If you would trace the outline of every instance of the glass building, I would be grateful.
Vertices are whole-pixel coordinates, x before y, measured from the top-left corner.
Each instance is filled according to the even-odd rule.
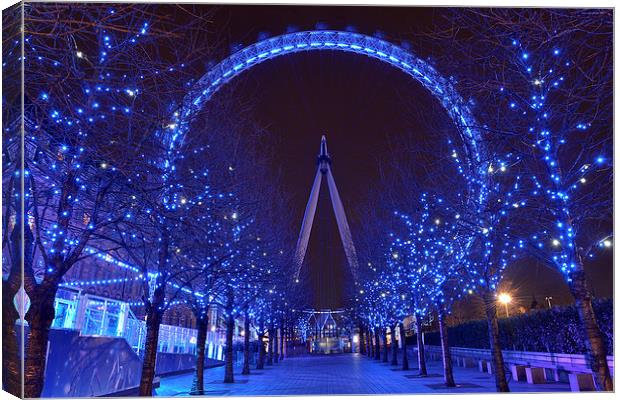
[[[93,336],[124,337],[137,354],[141,354],[144,350],[146,331],[146,321],[137,318],[132,311],[129,303],[87,293],[82,290],[66,286],[62,286],[58,291],[55,301],[55,318],[52,324],[52,329],[60,329],[77,330],[81,336]],[[162,324],[159,331],[158,352],[162,353],[195,354],[197,346],[197,330],[186,327]],[[225,329],[221,326],[222,320],[216,307],[210,309],[210,323],[206,343],[207,357],[217,359],[223,359],[223,347],[225,339]],[[237,326],[236,332],[239,334]]]

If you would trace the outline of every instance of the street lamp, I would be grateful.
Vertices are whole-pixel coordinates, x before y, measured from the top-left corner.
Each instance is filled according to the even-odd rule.
[[[549,308],[551,308],[551,300],[554,298],[550,296],[546,296],[548,297],[545,297],[545,299],[547,302]]]
[[[510,295],[506,293],[500,293],[498,297],[498,301],[503,304],[504,304],[505,307],[506,317],[509,317],[508,305],[511,301],[512,299]]]

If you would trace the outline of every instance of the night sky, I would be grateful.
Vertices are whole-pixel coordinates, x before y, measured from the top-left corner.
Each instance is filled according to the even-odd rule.
[[[278,155],[273,161],[273,169],[283,171],[283,190],[291,199],[292,230],[299,230],[316,169],[316,161],[321,135],[327,136],[333,171],[355,240],[369,208],[378,200],[372,189],[378,187],[380,173],[390,174],[399,155],[392,142],[394,138],[404,135],[420,143],[421,151],[437,158],[437,166],[444,155],[436,143],[445,143],[445,135],[455,134],[446,114],[444,128],[440,131],[423,116],[442,111],[437,101],[410,77],[388,65],[363,56],[339,52],[315,51],[286,56],[265,62],[245,72],[235,80],[234,93],[253,103],[253,113],[242,117],[253,119],[271,133],[267,145]],[[319,28],[341,30],[351,26],[358,32],[372,35],[379,31],[383,38],[397,44],[406,41],[419,56],[442,49],[421,49],[416,46],[416,35],[431,28],[435,19],[440,18],[441,9],[380,7],[260,6],[220,6],[211,24],[212,38],[225,43],[226,50],[251,44],[262,38],[279,35],[292,28],[297,31]],[[344,305],[344,290],[350,278],[325,183],[321,194],[304,267],[303,283],[314,295],[312,302],[317,308],[336,308]],[[534,295],[541,304],[546,296],[553,296],[555,304],[571,302],[568,290],[560,275],[532,261],[524,261],[508,270],[505,286],[518,292],[517,301],[528,305]],[[598,297],[610,297],[612,292],[612,261],[610,254],[587,267],[594,293]],[[423,186],[428,178],[421,168],[419,185]]]

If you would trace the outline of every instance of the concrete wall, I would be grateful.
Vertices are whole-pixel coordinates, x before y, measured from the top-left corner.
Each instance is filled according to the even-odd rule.
[[[78,331],[65,329],[50,329],[50,335],[44,387],[41,397],[92,397],[127,391],[138,386],[142,368],[142,360],[133,350],[124,338],[112,337],[79,336]],[[196,356],[192,354],[158,353],[156,363],[156,375],[168,375],[181,372],[188,372],[195,368]],[[206,368],[224,364],[219,360],[206,359]]]
[[[142,361],[123,338],[79,336],[76,331],[52,329],[50,333],[50,343],[47,360],[45,385],[43,390],[42,397],[85,397],[98,396],[120,391],[139,385]]]
[[[158,353],[156,360],[156,376],[168,375],[176,373],[189,371],[195,369],[196,361],[196,356],[192,354],[161,353]]]

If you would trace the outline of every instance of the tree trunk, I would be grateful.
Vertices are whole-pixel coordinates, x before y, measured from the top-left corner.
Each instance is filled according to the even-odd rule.
[[[225,360],[225,372],[224,383],[234,383],[233,356],[233,335],[235,323],[233,312],[234,300],[233,290],[229,288],[227,292],[226,314],[226,337]]]
[[[387,335],[387,328],[383,328],[382,331],[383,347],[382,358],[382,362],[388,362],[388,354]]]
[[[398,324],[395,324],[392,329],[391,332],[391,338],[392,356],[391,365],[398,365],[398,344],[396,340],[396,332],[398,328]]]
[[[363,326],[362,328],[360,325],[359,330],[359,353],[363,355],[366,354],[365,343],[365,338]]]
[[[261,329],[258,336],[258,343],[259,349],[258,347],[259,352],[258,359],[256,367],[257,370],[261,370],[264,369],[265,359],[265,352],[264,337],[264,333],[262,329],[261,327]]]
[[[204,378],[205,356],[206,340],[208,328],[208,316],[205,310],[205,314],[198,315],[196,319],[197,323],[197,347],[196,368],[190,394],[195,395],[204,395]]]
[[[278,328],[275,328],[274,331],[274,353],[273,362],[277,364],[279,362],[278,335]]]
[[[292,348],[294,344],[293,345],[292,327],[290,326],[289,325],[286,331],[286,346],[285,344],[286,350],[286,356],[289,357],[290,355],[294,355]]]
[[[286,331],[283,324],[280,332],[281,333],[280,338],[280,360],[283,360],[284,358],[284,353],[285,341]]]
[[[444,380],[447,387],[456,387],[453,375],[453,371],[452,362],[448,340],[448,332],[447,327],[445,323],[445,317],[444,310],[442,305],[438,305],[438,317],[442,355],[444,371]]]
[[[25,397],[40,397],[43,389],[49,331],[55,315],[54,301],[58,287],[58,278],[46,275],[41,284],[37,285],[34,275],[33,264],[33,254],[34,239],[28,223],[21,223],[20,213],[16,213],[16,226],[23,229],[14,228],[12,235],[13,255],[16,259],[17,264],[13,263],[11,273],[14,277],[7,280],[9,295],[13,292],[17,293],[21,283],[30,300],[30,307],[24,317],[29,326],[28,343],[22,343],[22,349],[18,349],[15,325],[15,320],[20,316],[13,304],[13,298],[7,299],[8,302],[3,304],[3,315],[5,309],[15,310],[8,313],[8,321],[3,321],[3,325],[10,324],[8,332],[11,336],[8,340],[7,346],[12,347],[9,351],[9,359],[13,357],[12,352],[17,358],[17,364],[10,360],[9,374],[12,373],[13,366],[19,367],[16,377],[8,377],[12,384],[18,384],[17,392]],[[58,257],[54,259],[55,271],[62,266],[62,259]],[[24,340],[26,339],[22,320],[19,332]],[[21,248],[21,237],[19,236],[23,231],[23,248]]]
[[[420,314],[416,313],[415,317],[416,323],[417,335],[417,346],[419,373],[420,376],[425,376],[428,374],[427,371],[425,356],[425,352],[424,345],[422,337],[422,318]]]
[[[372,333],[369,329],[368,331],[367,338],[368,356],[369,358],[373,358],[374,356],[373,337]]]
[[[167,228],[162,231],[161,242],[158,248],[158,272],[155,283],[156,283],[150,301],[146,301],[146,329],[145,348],[139,390],[139,396],[153,396],[153,382],[155,374],[156,361],[160,326],[164,310],[166,284],[164,277],[168,270],[169,261],[168,257],[169,253],[169,241],[170,237]],[[143,296],[151,296],[150,289],[148,293],[143,293]]]
[[[4,390],[17,397],[23,397],[22,388],[23,383],[22,372],[23,362],[17,340],[17,333],[24,340],[24,325],[22,320],[19,324],[19,329],[16,329],[16,321],[21,317],[13,301],[22,284],[22,259],[32,270],[32,248],[33,236],[27,224],[23,226],[21,217],[22,213],[17,211],[15,221],[15,225],[10,236],[10,257],[11,261],[8,279],[2,281],[2,354],[3,358],[2,369],[2,385]],[[21,239],[22,231],[24,227],[24,246],[22,255]],[[8,188],[11,194],[12,178]],[[15,207],[21,211],[21,203]]]
[[[17,334],[22,335],[23,331],[23,325],[20,320],[19,331],[16,327],[16,322],[19,318],[19,314],[13,304],[13,300],[19,289],[20,285],[20,274],[15,276],[11,273],[7,281],[2,281],[2,353],[3,359],[2,372],[2,381],[3,389],[9,393],[17,397],[22,397],[22,360],[18,346],[17,338]]]
[[[24,397],[31,398],[40,397],[43,389],[49,331],[55,315],[54,305],[54,301],[57,289],[57,283],[44,280],[34,293],[29,296],[31,300],[30,307],[25,317],[29,327],[29,333],[27,343],[25,347],[24,374]]]
[[[498,392],[510,392],[506,378],[504,366],[503,355],[501,349],[499,338],[499,330],[497,318],[497,313],[496,300],[493,293],[487,291],[483,296],[485,307],[490,345],[492,357],[492,362],[496,384],[496,388]]]
[[[153,388],[153,382],[155,374],[155,370],[158,342],[159,332],[161,321],[161,313],[158,309],[159,305],[153,304],[147,314],[145,346],[141,377],[139,391],[139,396],[152,396]]]
[[[408,356],[407,352],[406,339],[405,332],[404,323],[400,323],[400,335],[402,346],[403,355],[402,360],[402,370],[409,370]]]
[[[374,348],[375,350],[374,359],[376,360],[380,360],[381,358],[380,348],[379,333],[379,328],[377,328],[376,327],[374,337],[375,335],[375,344]]]
[[[288,322],[285,322],[285,326],[283,329],[283,338],[282,353],[281,351],[282,357],[280,358],[284,359],[285,357],[289,357],[290,353],[291,341],[292,340],[290,336],[290,330],[288,326]]]
[[[247,306],[245,310],[244,321],[244,355],[243,364],[242,375],[246,375],[250,374],[250,364],[249,360],[250,356],[250,321],[249,314]]]
[[[582,264],[579,262],[580,269],[571,274],[572,281],[570,285],[571,292],[575,299],[579,317],[583,330],[583,340],[587,350],[587,360],[590,367],[594,374],[596,389],[600,391],[613,391],[613,382],[607,362],[607,355],[605,346],[602,335],[592,305],[592,297],[585,278]]]
[[[267,365],[271,366],[272,364],[273,366],[273,348],[274,340],[273,336],[274,336],[273,332],[273,328],[272,327],[269,331],[268,346],[268,350]]]

